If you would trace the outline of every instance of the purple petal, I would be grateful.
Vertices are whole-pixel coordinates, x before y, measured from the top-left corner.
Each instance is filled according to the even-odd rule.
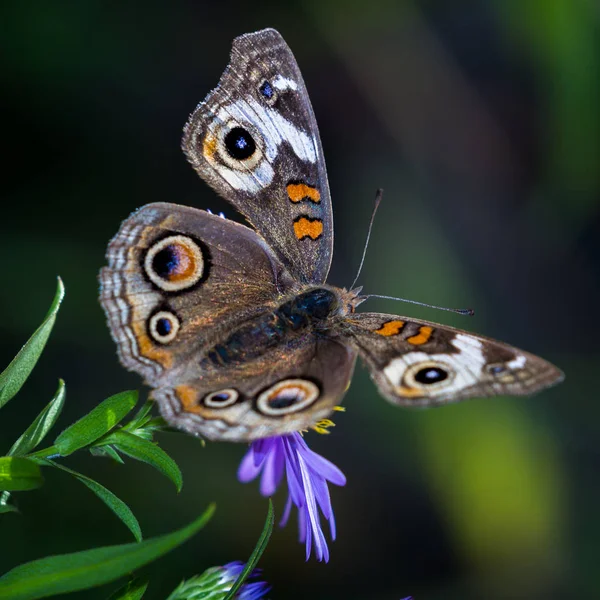
[[[329,492],[327,485],[325,481],[320,479],[314,478],[313,481],[313,485],[314,493],[317,503],[326,519],[330,518],[332,510]]]
[[[273,451],[275,445],[278,438],[267,438],[254,441],[251,446],[254,454],[254,460],[255,466],[259,467],[264,461],[266,457],[269,453]]]
[[[305,545],[306,560],[308,560],[310,557],[312,546],[312,531],[309,520],[307,517],[307,512],[306,507],[298,510],[299,539],[300,543],[304,543]]]
[[[268,497],[274,494],[278,486],[279,482],[277,479],[276,463],[278,454],[279,454],[278,449],[274,447],[272,452],[267,455],[266,458],[260,484],[260,491],[262,495]]]
[[[255,582],[251,583],[247,583],[242,586],[239,596],[236,593],[236,597],[240,600],[258,600],[262,598],[271,590],[271,586],[265,582]]]
[[[290,446],[289,444],[284,444],[286,460],[286,472],[289,492],[295,505],[300,508],[305,505],[305,491],[302,481],[302,477],[298,457]]]
[[[223,568],[232,579],[236,579],[243,570],[246,564],[241,561],[233,561],[224,565],[223,564]]]
[[[330,536],[333,542],[334,541],[336,540],[336,526],[335,517],[333,511],[331,511],[331,516],[329,520],[330,526]]]
[[[237,477],[239,481],[246,483],[256,478],[260,472],[262,467],[255,464],[255,456],[252,447],[251,447],[243,458],[238,469]]]
[[[292,503],[292,499],[288,492],[288,497],[286,503],[283,513],[282,517],[279,524],[280,527],[284,527],[287,523],[288,522],[291,511]]]
[[[308,517],[312,531],[315,537],[315,552],[318,560],[322,560],[326,553],[328,555],[326,542],[320,524],[319,517],[315,498],[311,483],[310,473],[305,464],[303,457],[298,455],[305,492],[306,502],[306,506]]]
[[[310,454],[304,457],[311,471],[320,477],[325,479],[338,486],[344,486],[346,483],[346,478],[342,471],[335,465],[326,459],[314,452],[309,450]]]

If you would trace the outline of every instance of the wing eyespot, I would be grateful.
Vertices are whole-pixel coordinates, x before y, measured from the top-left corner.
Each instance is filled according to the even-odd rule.
[[[257,170],[263,161],[264,155],[264,142],[259,131],[249,123],[241,123],[236,120],[232,120],[217,129],[213,138],[211,133],[207,137],[218,140],[213,144],[217,150],[216,155],[224,165],[232,170],[245,172]],[[215,157],[213,152],[210,157]]]
[[[264,415],[276,417],[295,413],[304,410],[313,404],[320,397],[320,389],[314,382],[304,379],[295,378],[283,380],[271,386],[258,395],[256,403],[257,410]]]
[[[450,365],[435,361],[426,361],[411,365],[405,372],[403,380],[404,385],[410,388],[425,389],[438,389],[450,385],[455,377],[455,371]]]
[[[182,235],[173,235],[162,239],[151,246],[146,253],[143,263],[145,273],[152,283],[162,290],[168,292],[177,292],[192,287],[204,276],[206,262],[204,254],[199,245],[189,237]]]
[[[504,364],[496,363],[486,365],[486,369],[489,374],[495,376],[501,376],[507,372],[507,368]]]
[[[239,398],[239,392],[232,388],[227,388],[210,393],[203,398],[202,402],[206,407],[216,409],[222,409],[230,406],[236,403]]]
[[[257,147],[253,137],[247,129],[240,127],[234,127],[224,136],[224,144],[227,152],[231,158],[241,161],[251,158],[256,151]]]
[[[277,91],[275,87],[271,81],[264,79],[258,87],[258,91],[260,98],[268,104],[268,105],[273,106],[277,101],[279,96]]]
[[[179,319],[174,313],[162,310],[152,315],[148,323],[148,328],[150,336],[153,340],[161,344],[167,344],[174,340],[176,337],[180,328],[180,323]]]
[[[426,367],[417,371],[414,375],[414,380],[424,385],[429,385],[438,383],[443,381],[448,378],[448,371],[439,367]]]

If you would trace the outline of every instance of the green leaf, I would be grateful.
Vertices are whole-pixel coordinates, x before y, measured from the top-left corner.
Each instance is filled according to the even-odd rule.
[[[6,513],[10,512],[19,513],[19,509],[14,505],[10,503],[11,501],[11,492],[5,491],[0,493],[0,513]]]
[[[163,430],[169,432],[175,431],[178,433],[182,433],[180,429],[175,430],[169,426],[166,422],[163,417],[157,416],[147,421],[144,425],[145,428],[151,428],[155,430]]]
[[[130,412],[137,402],[138,396],[138,391],[125,391],[112,396],[102,402],[86,415],[63,431],[56,439],[54,444],[61,456],[66,456],[81,448],[91,444],[110,431]]]
[[[251,555],[242,572],[238,577],[228,593],[223,600],[232,600],[250,574],[251,574],[265,550],[272,532],[274,521],[273,503],[269,497],[269,503],[267,516],[262,533]]]
[[[65,397],[65,385],[63,380],[59,380],[59,387],[54,397],[51,401],[40,413],[29,427],[12,446],[8,453],[9,456],[22,456],[32,451],[43,439],[56,422],[63,408]]]
[[[124,586],[115,591],[107,600],[138,600],[142,598],[149,584],[148,580],[143,580],[140,578],[135,578],[130,581]]]
[[[124,428],[128,430],[135,429],[143,425],[150,420],[149,414],[154,405],[154,401],[150,400],[147,400],[138,411],[134,417]]]
[[[25,458],[17,457],[0,457],[0,490],[9,491],[24,491],[34,489],[40,487],[43,483],[43,478],[38,464]]]
[[[44,348],[53,327],[59,307],[64,296],[64,288],[62,280],[58,277],[57,290],[53,302],[47,315],[42,323],[25,344],[5,370],[0,375],[0,408],[16,395],[32,371]]]
[[[10,504],[11,498],[11,493],[6,491],[0,493],[0,514],[3,513],[13,512],[18,513],[20,512],[18,508],[14,505]]]
[[[113,444],[120,452],[138,460],[148,463],[169,478],[175,485],[179,493],[183,484],[181,472],[174,460],[159,447],[155,443],[139,437],[125,431],[120,430],[114,432],[104,440],[106,443]]]
[[[120,464],[124,464],[123,460],[113,447],[109,445],[104,446],[90,447],[90,453],[94,456],[103,457],[107,457],[112,459],[116,462]]]
[[[112,492],[96,481],[86,476],[55,462],[46,459],[46,464],[70,474],[86,486],[101,499],[116,516],[128,527],[138,542],[142,541],[142,535],[138,520],[128,506]]]
[[[18,513],[20,512],[18,508],[14,505],[10,504],[11,496],[10,492],[3,491],[5,492],[0,493],[0,514],[5,513],[11,512]]]
[[[32,561],[16,567],[0,578],[0,597],[4,600],[31,600],[89,588],[113,581],[160,557],[187,540],[200,530],[211,518],[215,509],[214,503],[197,519],[189,525],[172,533],[147,540],[143,542],[97,548],[85,551],[48,557]]]

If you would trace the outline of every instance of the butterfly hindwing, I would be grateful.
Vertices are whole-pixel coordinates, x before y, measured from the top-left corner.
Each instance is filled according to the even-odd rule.
[[[161,412],[167,421],[184,430],[211,439],[229,441],[247,441],[306,429],[327,416],[340,401],[350,383],[356,360],[356,352],[350,347],[333,340],[289,332],[275,347],[254,355],[251,350],[239,354],[222,352],[211,366],[211,359],[205,359],[206,367],[200,377],[155,390],[152,396],[158,401]]]
[[[473,397],[531,394],[559,382],[563,376],[561,371],[543,359],[503,343],[443,325],[388,314],[362,313],[352,315],[347,319],[348,337],[355,346],[382,394],[394,404],[409,406],[424,406],[441,404]]]
[[[321,283],[325,281],[331,261],[333,238],[333,224],[329,189],[319,134],[310,101],[299,69],[291,51],[279,33],[271,28],[236,38],[233,43],[230,62],[218,85],[195,110],[186,125],[182,145],[189,160],[201,177],[242,213],[265,239],[292,275],[301,283]]]

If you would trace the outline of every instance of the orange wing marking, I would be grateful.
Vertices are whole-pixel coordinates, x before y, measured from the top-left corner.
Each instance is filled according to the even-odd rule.
[[[182,407],[186,412],[200,412],[198,409],[198,402],[197,404],[198,396],[197,392],[192,385],[187,385],[183,384],[175,387],[175,391],[178,399],[181,401]]]
[[[205,137],[203,144],[203,153],[206,158],[212,158],[216,150],[217,146],[217,139],[214,135],[210,134]]]
[[[295,220],[293,224],[294,232],[298,240],[309,238],[316,241],[323,233],[323,223],[321,219],[313,219],[303,216],[302,216]]]
[[[421,345],[426,343],[430,338],[433,332],[433,328],[429,326],[423,326],[419,328],[419,333],[406,339],[410,344],[417,345]]]
[[[151,340],[147,334],[144,322],[140,320],[132,320],[132,326],[133,332],[137,342],[139,354],[156,362],[166,369],[172,368],[173,360],[173,356],[171,352],[157,348],[155,343]]]
[[[423,396],[423,391],[410,387],[400,386],[395,388],[396,393],[400,396],[406,398],[415,398]]]
[[[401,320],[393,320],[384,323],[380,328],[374,331],[376,333],[383,336],[393,336],[399,334],[403,328],[405,324],[405,322]]]
[[[290,200],[295,203],[301,202],[303,200],[308,199],[315,203],[319,203],[321,199],[319,190],[303,183],[293,183],[287,185],[287,192]]]

